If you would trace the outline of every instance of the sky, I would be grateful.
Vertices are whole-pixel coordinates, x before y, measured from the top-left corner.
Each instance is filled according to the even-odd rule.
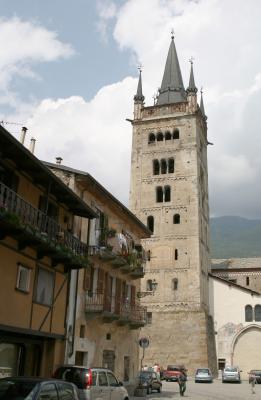
[[[260,22],[261,0],[132,0],[0,0],[0,120],[5,128],[18,138],[23,125],[28,129],[25,145],[29,147],[31,137],[36,138],[35,155],[42,160],[54,162],[57,156],[62,157],[65,165],[88,172],[124,204],[128,206],[130,175],[132,129],[126,118],[133,118],[133,97],[136,93],[138,73],[137,66],[142,64],[143,92],[146,106],[153,105],[153,97],[161,83],[172,30],[174,29],[175,41],[185,87],[188,86],[190,65],[188,60],[193,56],[195,81],[199,90],[203,87],[205,110],[208,117],[208,140],[215,144],[208,147],[208,164],[210,216],[236,215],[248,218],[261,218],[261,139],[261,26]]]

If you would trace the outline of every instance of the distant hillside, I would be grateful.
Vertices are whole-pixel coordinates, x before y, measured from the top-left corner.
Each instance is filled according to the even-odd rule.
[[[210,244],[211,258],[243,258],[261,256],[261,220],[249,220],[244,218],[232,216],[223,216],[225,217],[211,218],[210,221]]]

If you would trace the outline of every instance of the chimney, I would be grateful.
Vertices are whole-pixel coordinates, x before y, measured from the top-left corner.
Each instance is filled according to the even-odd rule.
[[[59,164],[60,165],[63,160],[61,157],[56,157],[56,164]]]
[[[20,138],[20,142],[24,145],[26,133],[28,129],[29,128],[27,128],[23,126],[21,130]]]
[[[32,137],[30,142],[30,146],[29,150],[30,150],[32,154],[34,154],[35,146],[36,139]]]

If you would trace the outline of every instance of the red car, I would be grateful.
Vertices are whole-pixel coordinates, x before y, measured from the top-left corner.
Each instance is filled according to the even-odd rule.
[[[177,381],[180,375],[182,370],[185,370],[185,367],[182,365],[168,365],[166,370],[164,371],[163,372],[163,379],[165,379],[167,381]]]

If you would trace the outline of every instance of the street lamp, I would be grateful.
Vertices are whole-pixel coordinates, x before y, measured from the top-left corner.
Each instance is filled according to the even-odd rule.
[[[154,295],[155,290],[156,291],[158,284],[155,279],[149,281],[149,288],[151,289],[143,292],[137,292],[137,296],[138,298],[142,298],[148,296]]]

